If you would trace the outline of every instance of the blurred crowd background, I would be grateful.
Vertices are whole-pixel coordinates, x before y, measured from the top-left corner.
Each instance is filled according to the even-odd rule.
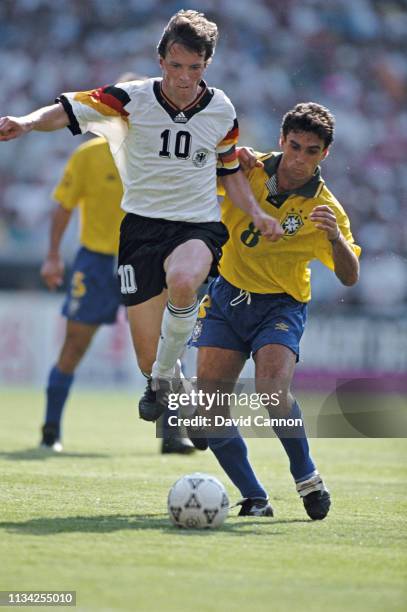
[[[0,114],[20,115],[52,102],[59,92],[91,88],[115,81],[119,74],[130,70],[150,76],[159,75],[155,48],[167,19],[180,8],[199,8],[218,23],[221,39],[206,78],[210,85],[222,87],[235,104],[241,128],[241,142],[262,151],[277,150],[281,116],[297,102],[314,100],[331,108],[337,119],[336,139],[330,155],[323,165],[323,175],[331,190],[348,211],[356,239],[363,249],[361,283],[350,291],[341,287],[322,266],[315,275],[314,300],[328,306],[343,303],[378,312],[405,312],[407,295],[407,0],[206,0],[184,3],[166,0],[1,0],[0,5]],[[19,141],[0,144],[0,251],[1,287],[29,287],[38,282],[38,274],[32,274],[33,267],[38,267],[46,251],[52,189],[60,177],[66,159],[83,137],[74,138],[65,130],[52,135],[35,133]],[[69,261],[76,249],[76,228],[71,228],[63,249]]]

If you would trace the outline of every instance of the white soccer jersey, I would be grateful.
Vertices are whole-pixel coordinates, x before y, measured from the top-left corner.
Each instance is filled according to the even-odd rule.
[[[234,107],[222,90],[210,88],[202,81],[202,91],[190,105],[181,111],[173,106],[161,89],[161,79],[149,79],[144,81],[131,81],[86,92],[66,93],[58,97],[70,119],[70,129],[75,135],[89,131],[105,137],[108,141],[122,180],[124,189],[122,207],[125,211],[152,218],[193,222],[220,221],[220,215],[216,187],[216,174],[232,173],[240,168],[234,148],[238,137],[238,127]]]

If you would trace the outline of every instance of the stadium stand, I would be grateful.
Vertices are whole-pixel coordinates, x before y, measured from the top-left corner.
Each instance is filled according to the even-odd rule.
[[[273,2],[265,0],[252,0],[249,10],[246,0],[214,0],[197,2],[190,0],[188,7],[202,10],[214,17],[220,26],[221,36],[214,63],[208,71],[208,81],[225,89],[237,108],[242,134],[241,141],[264,151],[278,146],[279,119],[285,111],[299,101],[315,100],[329,107],[337,117],[336,141],[323,173],[333,192],[348,210],[358,242],[363,248],[362,278],[359,285],[346,293],[346,302],[372,309],[401,308],[407,299],[407,176],[404,165],[407,152],[407,8],[403,1],[380,2],[373,0],[321,0]],[[109,82],[123,70],[135,70],[144,74],[158,74],[154,45],[167,18],[185,3],[176,2],[123,0],[119,3],[102,0],[4,0],[0,5],[0,69],[4,79],[0,94],[0,106],[4,111],[17,115],[51,102],[60,91],[86,89]],[[69,154],[79,142],[62,131],[51,138],[43,133],[0,146],[0,260],[3,270],[16,270],[3,275],[2,288],[9,286],[19,277],[22,288],[29,286],[32,275],[25,273],[26,263],[40,262],[45,247],[51,191]],[[318,302],[338,302],[342,290],[329,275],[318,269],[313,298]],[[66,254],[74,253],[76,242],[66,240]],[[385,283],[382,291],[377,291],[378,277]]]

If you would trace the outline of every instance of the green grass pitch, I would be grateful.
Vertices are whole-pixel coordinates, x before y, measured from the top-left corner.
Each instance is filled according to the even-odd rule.
[[[65,453],[58,457],[36,450],[43,410],[42,392],[7,390],[0,391],[0,590],[76,590],[78,610],[193,611],[201,612],[254,610],[259,611],[388,611],[407,610],[406,583],[406,440],[393,439],[311,440],[313,455],[332,493],[333,507],[326,521],[309,522],[292,483],[285,456],[277,439],[248,440],[251,459],[269,493],[277,515],[272,519],[237,518],[234,508],[222,530],[197,532],[179,530],[169,525],[166,513],[166,493],[180,475],[199,470],[216,475],[226,485],[232,502],[239,497],[209,451],[188,457],[159,455],[153,427],[137,419],[137,399],[128,394],[74,391],[68,406],[64,430]]]

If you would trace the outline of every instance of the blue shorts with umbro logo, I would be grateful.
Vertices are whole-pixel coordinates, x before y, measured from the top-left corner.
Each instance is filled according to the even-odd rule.
[[[248,358],[262,347],[269,344],[280,344],[286,346],[294,352],[298,361],[299,351],[299,345],[304,329],[307,313],[307,304],[299,302],[286,293],[267,294],[251,293],[238,289],[219,276],[210,283],[207,295],[202,299],[198,319],[191,340],[191,345],[197,347],[205,346],[223,348],[242,352]]]
[[[98,253],[81,246],[73,264],[68,292],[61,313],[70,320],[91,325],[114,324],[116,320],[118,311],[121,301],[120,286],[117,274],[117,260],[115,256]]]

